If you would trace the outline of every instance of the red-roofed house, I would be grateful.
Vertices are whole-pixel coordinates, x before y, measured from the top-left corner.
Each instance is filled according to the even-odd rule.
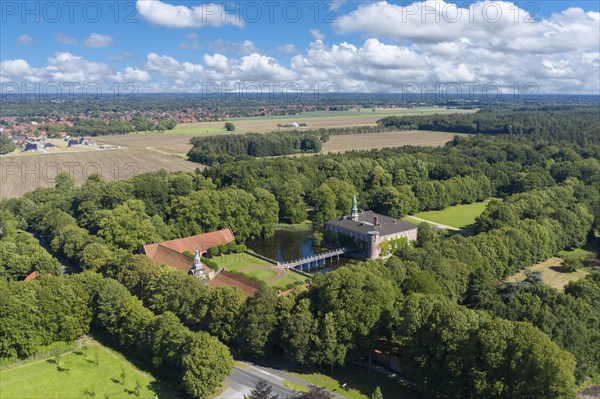
[[[210,247],[229,243],[235,239],[233,234],[229,228],[217,231],[188,237],[142,246],[141,252],[147,255],[154,263],[161,264],[167,264],[185,273],[191,274],[201,278],[206,281],[211,280],[214,276],[214,271],[209,267],[201,262],[201,254],[205,253]],[[183,253],[186,252],[195,253],[194,259]]]
[[[34,280],[39,274],[39,272],[37,271],[33,271],[33,272],[29,274],[29,275],[25,277],[24,282],[29,282]]]
[[[250,297],[254,296],[258,290],[261,285],[257,282],[252,280],[242,275],[231,272],[223,270],[217,274],[208,284],[210,288],[214,287],[225,286],[234,286],[238,288],[245,294]]]

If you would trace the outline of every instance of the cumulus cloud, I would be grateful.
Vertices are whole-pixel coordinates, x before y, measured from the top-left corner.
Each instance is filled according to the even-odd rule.
[[[0,62],[0,82],[57,83],[68,83],[82,86],[93,83],[110,85],[115,82],[148,82],[151,78],[148,72],[138,68],[128,67],[121,71],[117,71],[103,63],[88,60],[81,56],[75,55],[69,52],[58,52],[47,58],[47,65],[43,67],[33,67],[24,59],[4,60]]]
[[[156,25],[171,28],[196,28],[206,26],[215,26],[230,25],[243,26],[243,22],[240,18],[238,14],[230,14],[225,11],[222,3],[206,3],[193,7],[189,7],[182,5],[176,6],[165,3],[159,0],[137,0],[137,9],[140,15],[146,20]]]
[[[325,39],[325,35],[321,33],[318,29],[310,29],[309,32],[310,34],[315,40],[322,41]]]
[[[93,33],[84,40],[84,44],[88,47],[93,48],[99,48],[108,47],[113,42],[113,38],[109,36],[96,33]]]
[[[155,72],[165,77],[179,80],[180,81],[185,81],[195,77],[204,71],[202,65],[185,62],[182,63],[172,57],[165,55],[159,55],[155,53],[149,53],[147,56],[147,62],[145,66],[147,70]]]
[[[219,40],[208,44],[214,51],[199,58],[178,60],[169,55],[149,53],[144,64],[117,71],[104,65],[78,58],[69,53],[51,57],[47,66],[35,68],[22,59],[2,61],[2,78],[18,76],[27,81],[62,79],[79,73],[87,77],[106,75],[125,82],[130,77],[147,83],[148,90],[167,91],[193,91],[202,89],[202,82],[294,82],[305,88],[312,87],[317,83],[333,82],[341,92],[400,92],[405,84],[425,85],[429,91],[437,84],[472,84],[480,88],[488,83],[504,87],[503,93],[511,93],[531,83],[537,84],[540,93],[584,93],[597,94],[600,90],[600,13],[571,8],[537,21],[523,22],[531,16],[511,3],[493,2],[472,3],[464,9],[442,1],[431,0],[403,7],[383,1],[359,5],[357,10],[338,17],[340,24],[334,28],[341,34],[362,35],[360,41],[342,41],[326,45],[320,32],[312,32],[314,40],[305,51],[299,51],[292,43],[279,47],[276,51],[293,55],[290,60],[283,63],[268,55],[260,54],[253,41],[229,42]],[[502,18],[510,16],[508,20],[490,21],[492,7],[500,7]],[[484,18],[473,13],[486,7],[489,11]],[[465,21],[455,19],[458,12],[468,13]],[[192,43],[199,38],[195,33],[185,37]],[[419,14],[421,7],[429,7],[424,14]],[[519,20],[512,19],[516,12]]]
[[[62,33],[58,33],[54,36],[57,43],[68,45],[77,45],[78,43],[77,39]]]
[[[34,39],[30,36],[28,34],[24,34],[20,36],[19,36],[17,40],[17,43],[20,45],[31,45],[34,41]]]

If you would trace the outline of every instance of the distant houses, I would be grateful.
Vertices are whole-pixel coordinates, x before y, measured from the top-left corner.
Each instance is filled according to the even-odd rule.
[[[73,137],[69,136],[65,136],[64,141],[66,141],[69,147],[82,146],[95,146],[97,145],[96,141],[90,138],[83,137],[81,138]]]

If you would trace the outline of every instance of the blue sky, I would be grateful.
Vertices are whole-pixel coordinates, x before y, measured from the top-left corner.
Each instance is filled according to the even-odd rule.
[[[296,81],[309,86],[316,82],[335,81],[343,91],[394,91],[398,82],[460,82],[497,83],[505,87],[536,81],[543,92],[582,92],[598,94],[599,46],[599,1],[477,2],[472,1],[427,3],[342,1],[330,2],[215,2],[140,0],[116,2],[80,2],[72,9],[67,2],[2,2],[1,46],[2,82],[98,81],[138,81],[148,91],[192,91],[201,81]],[[455,14],[457,7],[463,12],[459,17]]]

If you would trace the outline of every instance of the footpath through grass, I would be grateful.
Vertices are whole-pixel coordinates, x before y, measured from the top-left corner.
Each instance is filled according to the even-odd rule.
[[[217,263],[219,267],[231,271],[239,272],[263,281],[266,281],[276,277],[277,273],[272,268],[273,264],[246,253],[239,254],[228,254],[221,256],[216,256],[210,259]],[[306,277],[294,272],[287,271],[283,277],[275,281],[267,282],[268,285],[276,289],[285,289],[287,285],[306,280]]]
[[[466,230],[473,230],[475,220],[485,209],[489,201],[488,199],[486,201],[463,205],[455,205],[439,211],[433,211],[419,212],[413,216],[429,221],[445,225]]]
[[[158,381],[150,374],[140,371],[120,354],[96,342],[84,344],[85,349],[69,352],[59,356],[57,365],[55,357],[22,364],[12,368],[9,367],[0,371],[0,399],[12,399],[87,398],[154,398],[156,394],[160,398],[175,398],[169,387]]]
[[[384,398],[399,399],[416,399],[421,397],[414,390],[395,380],[375,371],[366,369],[361,369],[356,366],[349,365],[343,368],[339,367],[335,368],[333,373],[324,370],[320,372],[290,372],[291,375],[304,381],[312,385],[318,386],[352,399],[370,399],[374,390],[379,386],[382,392]],[[346,389],[341,387],[346,382]]]

